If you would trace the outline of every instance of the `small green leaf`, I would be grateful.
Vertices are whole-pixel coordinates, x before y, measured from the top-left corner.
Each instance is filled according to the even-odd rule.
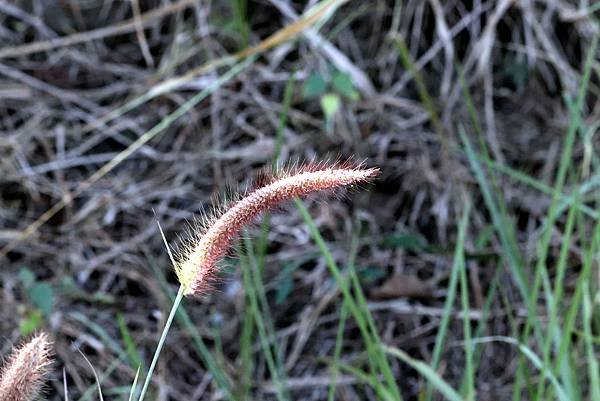
[[[528,64],[521,57],[514,54],[510,54],[504,58],[503,65],[503,71],[504,75],[511,79],[516,88],[519,90],[523,89],[526,86],[529,74]]]
[[[320,75],[313,73],[305,81],[302,93],[304,99],[309,99],[318,97],[325,93],[326,89],[326,84],[324,80]]]
[[[94,302],[106,304],[113,304],[116,302],[114,296],[110,294],[103,292],[99,291],[92,293],[86,292],[79,288],[71,276],[65,276],[61,281],[58,291],[62,296],[74,299],[82,299],[90,302]]]
[[[122,313],[117,313],[117,321],[121,335],[122,340],[126,348],[126,350],[130,364],[133,368],[142,366],[142,359],[137,348],[125,321],[124,317]]]
[[[288,297],[292,292],[294,288],[294,283],[293,279],[291,275],[289,275],[282,279],[278,284],[275,299],[276,304],[279,305],[283,303]]]
[[[355,89],[353,83],[349,74],[341,72],[337,72],[333,77],[332,81],[332,85],[335,90],[340,94],[350,100],[355,101],[359,99],[359,94]]]
[[[293,275],[294,271],[298,268],[299,264],[286,264],[283,269],[278,275],[275,280],[276,284],[276,288],[275,301],[277,305],[282,304],[289,296],[293,292],[294,288],[294,284]]]
[[[336,94],[330,93],[326,93],[328,94],[323,95],[321,99],[321,107],[325,116],[328,120],[332,118],[338,110],[340,106],[341,102],[340,97]]]
[[[374,267],[366,267],[358,270],[357,273],[361,281],[367,284],[370,284],[386,276],[387,272],[380,268]]]
[[[29,269],[25,267],[24,267],[19,270],[18,276],[19,280],[25,289],[29,289],[34,283],[36,279],[35,278],[35,274]]]
[[[52,287],[48,283],[44,282],[35,283],[28,291],[29,299],[31,303],[42,311],[43,315],[48,316],[51,312],[53,308],[54,304],[54,292]]]
[[[417,252],[422,250],[427,247],[427,243],[423,241],[420,237],[413,233],[402,233],[400,234],[394,234],[389,236],[384,239],[384,245],[388,247],[405,249],[411,251]]]
[[[22,336],[27,336],[31,334],[37,330],[41,326],[43,319],[41,310],[35,309],[29,312],[19,323],[19,330]]]
[[[80,293],[84,291],[79,289],[74,280],[71,276],[66,276],[61,279],[60,286],[60,292],[65,296],[69,297],[73,297],[80,296]]]
[[[475,244],[475,249],[479,251],[483,250],[489,244],[492,239],[495,232],[495,227],[491,224],[483,227],[481,231],[476,237],[474,242]]]
[[[26,30],[28,26],[20,21],[15,21],[13,26],[15,31],[20,33]]]

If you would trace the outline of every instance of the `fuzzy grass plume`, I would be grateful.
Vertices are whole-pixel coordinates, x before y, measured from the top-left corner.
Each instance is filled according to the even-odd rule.
[[[232,240],[236,237],[242,228],[255,220],[261,213],[295,197],[300,197],[312,193],[367,182],[379,174],[380,170],[376,168],[366,168],[361,164],[353,164],[349,162],[344,163],[307,165],[299,168],[294,168],[277,174],[265,185],[249,192],[243,197],[209,219],[198,232],[179,255],[176,265],[176,273],[186,295],[201,294],[206,287],[207,283],[214,273],[216,263],[224,256],[231,245]]]
[[[3,369],[0,378],[0,401],[32,401],[39,394],[44,382],[44,378],[48,372],[48,368],[51,363],[51,343],[46,334],[42,333],[34,337],[28,342],[23,344],[20,348],[16,349],[8,359]]]

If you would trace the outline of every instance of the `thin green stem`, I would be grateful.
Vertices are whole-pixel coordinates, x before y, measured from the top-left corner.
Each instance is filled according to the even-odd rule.
[[[138,401],[143,401],[151,380],[152,376],[154,370],[168,333],[179,306],[184,296],[184,290],[183,286],[181,286],[174,301],[169,315],[159,341],[152,360],[150,367],[146,376],[142,390],[138,399]]]

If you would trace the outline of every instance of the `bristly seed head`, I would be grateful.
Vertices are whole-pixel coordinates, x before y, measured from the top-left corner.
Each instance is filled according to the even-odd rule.
[[[269,183],[252,191],[216,216],[186,245],[184,250],[180,253],[175,267],[177,275],[186,295],[200,294],[207,288],[207,283],[214,274],[216,263],[224,256],[231,245],[232,241],[242,228],[253,221],[263,212],[278,205],[287,200],[320,191],[367,182],[379,174],[380,170],[376,168],[365,168],[361,165],[352,165],[350,162],[330,165],[322,164],[306,166],[276,175]]]
[[[32,401],[39,393],[43,385],[45,375],[48,373],[48,369],[51,363],[51,344],[47,336],[43,333],[34,337],[12,353],[2,370],[0,378],[0,400],[5,401]]]

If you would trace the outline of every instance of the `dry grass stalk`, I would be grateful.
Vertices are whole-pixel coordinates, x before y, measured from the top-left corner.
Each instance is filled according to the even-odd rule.
[[[34,337],[29,341],[13,352],[3,369],[0,378],[0,400],[5,401],[31,401],[39,394],[44,382],[44,378],[48,372],[48,368],[51,363],[51,343],[46,334],[42,333]]]
[[[143,95],[101,117],[93,126],[106,124],[121,115],[121,110],[130,110],[161,94],[171,91],[201,74],[210,72],[235,60],[241,60],[247,57],[254,56],[294,38],[299,33],[308,29],[328,15],[326,14],[348,0],[337,0],[325,4],[315,9],[311,8],[303,17],[294,22],[283,27],[256,45],[240,51],[232,55],[213,60],[191,70],[180,76],[168,79],[151,88]],[[4,257],[20,243],[28,238],[65,207],[71,204],[76,198],[138,150],[159,133],[162,130],[149,130],[99,169],[86,180],[82,182],[72,191],[71,196],[64,197],[47,210],[20,232],[18,236],[0,249],[0,260]],[[20,47],[15,51],[19,54],[52,49],[56,43],[60,43],[62,39],[56,39],[51,41],[37,42]],[[82,39],[82,34],[87,41],[97,37],[85,37],[90,32],[84,32],[65,38],[67,42],[59,45],[64,46],[79,43]],[[168,5],[154,12],[175,11],[173,7],[188,6],[188,0]],[[0,58],[11,56],[11,49],[1,49]],[[121,25],[127,28],[135,28],[135,20],[131,20]],[[153,11],[142,16],[143,21],[150,20]],[[100,39],[106,32],[106,28],[98,29],[101,34]],[[83,131],[91,130],[90,126],[86,126]],[[109,33],[114,33],[114,29],[110,29]]]
[[[274,207],[287,200],[315,192],[346,186],[368,181],[380,173],[378,168],[364,168],[360,165],[352,165],[348,163],[334,165],[323,165],[307,166],[280,174],[274,178],[270,183],[251,192],[219,213],[215,213],[215,217],[208,218],[199,231],[180,254],[176,268],[177,275],[186,295],[202,293],[215,270],[215,263],[222,258],[228,250],[233,239],[243,227],[250,223],[263,212]]]

